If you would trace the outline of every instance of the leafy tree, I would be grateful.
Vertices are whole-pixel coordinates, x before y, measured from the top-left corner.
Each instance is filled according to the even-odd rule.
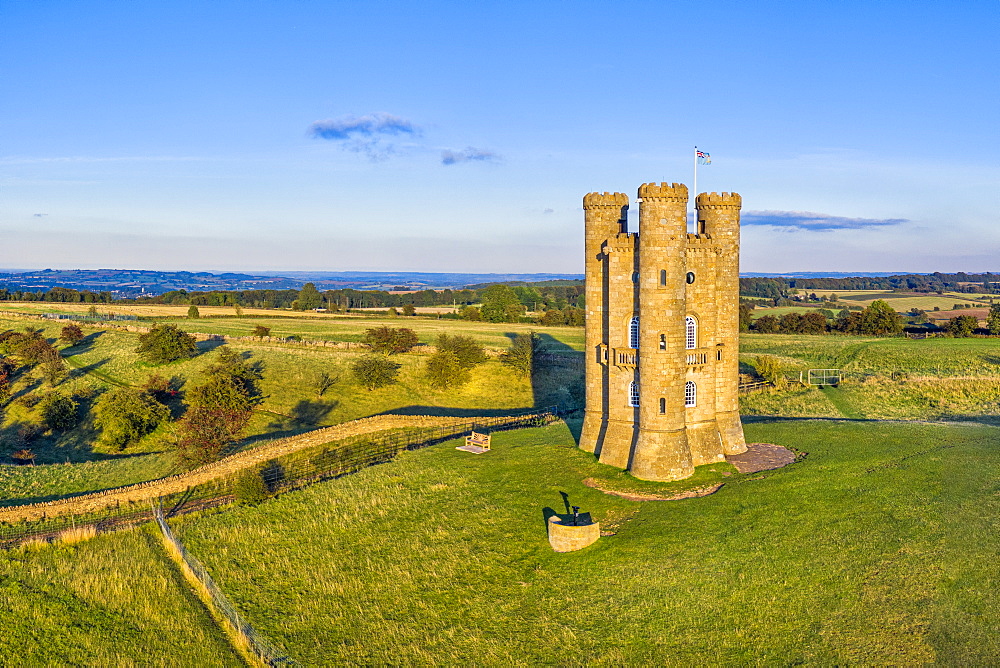
[[[193,304],[188,307],[187,317],[192,319],[196,319],[200,318],[200,312],[197,306]]]
[[[1000,334],[1000,302],[996,302],[991,304],[989,312],[987,316],[987,327],[989,330],[990,334],[996,335]]]
[[[386,354],[405,353],[412,349],[418,342],[417,336],[413,330],[408,328],[392,328],[385,326],[367,329],[365,335],[362,339],[362,343],[369,345],[376,353]]]
[[[782,315],[779,320],[779,332],[786,334],[792,334],[801,332],[801,322],[802,318],[800,314],[792,312]]]
[[[746,332],[750,331],[753,318],[752,317],[754,305],[746,303],[741,303],[739,306],[739,332]]]
[[[169,417],[169,410],[152,396],[149,392],[130,387],[118,387],[108,391],[99,398],[94,407],[94,423],[102,431],[98,442],[105,447],[120,451],[152,432]]]
[[[251,333],[251,336],[261,338],[269,337],[271,332],[271,328],[261,325],[257,325]]]
[[[534,370],[535,358],[539,349],[539,338],[533,331],[528,334],[517,334],[508,350],[501,354],[500,361],[504,364],[514,369],[519,375],[530,378]]]
[[[7,401],[10,397],[10,390],[11,376],[18,366],[5,357],[0,356],[0,403]]]
[[[153,364],[163,364],[182,359],[194,357],[196,353],[196,346],[194,337],[187,333],[180,330],[176,325],[168,324],[158,324],[150,332],[139,335],[139,345],[135,352]]]
[[[413,304],[405,304],[402,308],[402,316],[415,316],[415,308]]]
[[[425,372],[428,379],[434,387],[446,388],[466,383],[469,379],[469,370],[461,365],[458,358],[454,352],[447,350],[439,350],[427,360]]]
[[[821,312],[811,312],[802,315],[799,326],[799,332],[806,334],[821,334],[827,332],[827,319]]]
[[[886,300],[875,300],[862,312],[861,333],[866,335],[885,336],[891,336],[899,334],[903,329],[902,318],[891,306]]]
[[[488,287],[482,297],[482,307],[480,311],[481,316],[484,321],[497,323],[504,322],[517,322],[525,309],[515,292],[507,285],[498,284]]]
[[[64,431],[70,429],[76,425],[78,420],[77,411],[77,403],[70,398],[57,392],[51,392],[43,397],[37,406],[44,427],[56,431]]]
[[[779,330],[779,323],[778,319],[771,315],[765,315],[753,322],[752,329],[757,332],[762,333],[777,333]]]
[[[43,377],[48,381],[50,385],[56,385],[66,372],[64,360],[58,356],[43,363],[41,367]]]
[[[302,289],[298,292],[297,303],[297,310],[312,310],[318,308],[322,305],[322,296],[313,283],[305,283]]]
[[[481,309],[470,305],[466,305],[459,309],[459,315],[462,319],[470,321],[482,321]]]
[[[401,365],[390,360],[386,357],[378,355],[366,355],[355,360],[351,366],[351,370],[357,381],[370,391],[396,382]]]
[[[234,309],[236,317],[240,318],[242,317],[244,312],[242,307],[239,303],[235,303],[234,305]]]
[[[69,345],[69,346],[73,346],[77,344],[85,338],[83,331],[78,325],[70,324],[62,328],[60,336],[60,340]]]
[[[754,363],[756,374],[766,381],[770,382],[780,387],[784,384],[783,366],[781,362],[777,357],[770,355],[762,355],[755,358]]]
[[[950,319],[945,327],[946,331],[954,337],[958,338],[971,337],[978,325],[978,321],[975,316],[969,315],[962,315]]]
[[[483,347],[470,336],[440,334],[436,342],[437,351],[446,351],[454,354],[460,367],[464,369],[468,369],[487,360],[487,356]]]
[[[186,397],[189,408],[180,426],[181,437],[178,443],[179,456],[184,463],[199,464],[217,460],[225,446],[237,439],[251,418],[253,409],[264,400],[258,385],[263,376],[263,365],[259,363],[249,363],[245,357],[226,346],[218,348],[218,356],[215,363],[206,369],[206,380],[188,392]]]

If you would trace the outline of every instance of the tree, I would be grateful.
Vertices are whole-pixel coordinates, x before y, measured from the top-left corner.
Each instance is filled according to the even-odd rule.
[[[969,315],[962,315],[950,319],[945,327],[946,331],[954,337],[959,338],[971,337],[978,325],[978,321],[975,316]]]
[[[435,345],[439,351],[446,351],[454,354],[460,367],[464,369],[469,369],[486,361],[487,357],[484,348],[470,336],[440,334]]]
[[[130,387],[118,387],[108,391],[99,398],[94,407],[94,423],[102,431],[98,443],[111,449],[121,451],[153,431],[169,417],[169,410],[152,396],[149,392]]]
[[[317,374],[314,380],[313,385],[317,392],[317,397],[321,399],[327,390],[339,381],[339,375],[331,375],[325,371]]]
[[[42,422],[45,428],[57,431],[65,431],[75,426],[78,420],[77,413],[77,403],[70,398],[56,392],[51,392],[43,397],[38,406]]]
[[[535,360],[539,347],[539,337],[533,332],[516,335],[509,349],[501,354],[500,362],[514,369],[519,375],[530,378],[533,372]]]
[[[82,330],[78,325],[70,324],[62,328],[59,339],[70,346],[74,346],[85,338]]]
[[[800,332],[806,334],[821,334],[827,332],[827,319],[823,313],[817,312],[811,312],[802,315],[799,327]]]
[[[469,370],[461,365],[458,358],[453,351],[446,350],[439,350],[427,360],[425,371],[426,376],[433,386],[445,388],[466,383],[469,379]]]
[[[200,313],[198,307],[193,304],[188,307],[187,317],[192,319],[196,319],[200,318]]]
[[[903,329],[902,318],[891,306],[886,300],[874,300],[862,313],[861,334],[880,336],[890,336],[899,334]]]
[[[253,409],[264,400],[258,385],[263,376],[263,365],[259,363],[249,363],[244,355],[235,352],[227,346],[219,347],[217,361],[206,369],[206,381],[187,392],[188,410],[180,425],[181,437],[178,443],[178,451],[181,461],[190,464],[199,464],[217,460],[226,445],[237,439],[251,418]]]
[[[996,302],[991,304],[989,312],[987,316],[987,327],[989,330],[990,334],[996,335],[1000,334],[1000,302]]]
[[[271,329],[268,327],[260,325],[257,325],[251,333],[251,336],[259,338],[264,338],[270,336]]]
[[[739,306],[739,332],[746,332],[750,331],[753,319],[752,315],[754,306],[748,303],[741,303]]]
[[[508,285],[496,284],[487,288],[482,297],[483,304],[480,312],[482,319],[488,322],[517,322],[525,309],[515,292]]]
[[[139,335],[139,345],[135,352],[153,364],[163,364],[182,359],[194,357],[197,351],[194,337],[187,333],[180,330],[176,325],[168,324],[158,324],[150,332]]]
[[[370,391],[395,383],[397,379],[401,365],[390,360],[386,357],[378,355],[367,355],[355,360],[351,366],[351,370],[357,381]]]
[[[792,312],[782,315],[779,320],[779,332],[786,334],[792,334],[801,332],[801,324],[802,317],[800,314]]]
[[[402,308],[402,316],[415,316],[415,308],[413,304],[405,304]]]
[[[481,321],[482,319],[480,308],[469,305],[466,305],[459,309],[459,315],[462,319],[470,321]]]
[[[369,345],[376,353],[387,354],[405,353],[412,349],[418,342],[417,336],[413,330],[408,328],[391,328],[387,326],[367,329],[365,335],[362,339],[362,343]]]
[[[298,293],[297,302],[297,310],[313,310],[322,306],[322,296],[317,289],[314,284],[310,282],[305,284]]]
[[[781,387],[784,383],[783,366],[777,357],[770,355],[762,355],[755,358],[754,363],[756,374],[766,381]]]
[[[760,333],[775,333],[779,331],[779,323],[778,319],[771,315],[765,315],[753,322],[752,327],[753,331]]]
[[[56,385],[66,372],[64,360],[60,357],[55,357],[41,364],[42,375],[52,386]]]

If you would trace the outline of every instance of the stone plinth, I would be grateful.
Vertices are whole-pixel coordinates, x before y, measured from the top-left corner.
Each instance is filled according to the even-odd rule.
[[[579,517],[577,526],[573,524],[573,515],[552,515],[548,521],[548,539],[553,549],[558,552],[570,552],[579,550],[592,544],[600,538],[600,524],[591,520],[589,513],[583,513]]]

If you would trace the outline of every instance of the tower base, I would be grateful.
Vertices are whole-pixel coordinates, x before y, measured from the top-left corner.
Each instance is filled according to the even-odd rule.
[[[597,411],[587,410],[585,413],[579,443],[579,447],[586,452],[593,453],[599,452],[599,446],[602,440],[601,433],[604,426],[604,421],[601,412]]]
[[[623,469],[629,468],[629,463],[636,435],[634,424],[630,422],[626,422],[609,420],[606,429],[599,453],[599,459],[600,463]]]
[[[738,411],[729,411],[717,414],[716,420],[722,441],[723,453],[727,455],[740,454],[747,451],[747,447],[743,428]]]
[[[640,429],[633,458],[628,470],[637,478],[653,481],[670,481],[690,477],[694,471],[686,431],[682,429],[673,431],[653,431]]]

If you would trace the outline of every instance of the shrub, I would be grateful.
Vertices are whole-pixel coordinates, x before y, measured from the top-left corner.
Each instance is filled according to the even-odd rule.
[[[454,354],[460,366],[465,369],[469,369],[478,364],[485,362],[487,358],[484,348],[470,336],[440,334],[436,342],[437,351],[447,351]]]
[[[65,431],[75,426],[78,420],[77,413],[77,403],[70,398],[56,392],[45,395],[38,404],[38,408],[44,428],[56,431]]]
[[[196,353],[195,339],[189,334],[180,330],[176,325],[168,324],[161,324],[156,326],[149,332],[139,336],[139,345],[135,352],[153,364],[163,364],[182,359],[194,357]]]
[[[263,478],[261,468],[254,467],[246,470],[238,474],[233,484],[233,493],[236,501],[241,504],[246,505],[256,505],[267,499],[269,492],[267,485]]]
[[[967,315],[962,315],[950,319],[945,326],[946,331],[954,337],[959,338],[971,337],[979,324],[975,316]]]
[[[415,316],[415,309],[414,305],[410,304],[405,304],[402,309],[402,316]]]
[[[519,375],[530,378],[534,369],[535,357],[538,351],[539,337],[533,332],[516,335],[509,349],[501,355],[500,362],[514,369]]]
[[[198,308],[195,304],[190,305],[187,313],[187,317],[192,319],[196,319],[200,318],[200,313]]]
[[[74,346],[85,338],[83,331],[78,325],[70,324],[62,328],[59,339],[70,346]]]
[[[784,380],[782,363],[777,357],[770,355],[762,355],[756,357],[753,364],[756,372],[761,378],[778,386],[782,385]]]
[[[358,382],[370,391],[396,382],[401,365],[390,360],[383,356],[373,355],[367,355],[356,360],[351,366],[351,370]]]
[[[469,380],[469,373],[468,368],[464,368],[454,352],[447,350],[440,350],[429,358],[426,364],[425,374],[432,385],[443,388],[464,384]]]
[[[94,407],[94,423],[102,431],[98,443],[116,450],[122,450],[153,431],[169,417],[169,410],[148,392],[129,387],[119,387],[108,391],[98,399]]]
[[[385,326],[367,329],[361,343],[369,345],[376,353],[387,354],[405,353],[412,349],[418,342],[417,336],[413,330],[408,328],[392,328]]]
[[[251,333],[251,336],[259,338],[264,338],[270,336],[271,329],[268,327],[260,325],[257,325]]]

